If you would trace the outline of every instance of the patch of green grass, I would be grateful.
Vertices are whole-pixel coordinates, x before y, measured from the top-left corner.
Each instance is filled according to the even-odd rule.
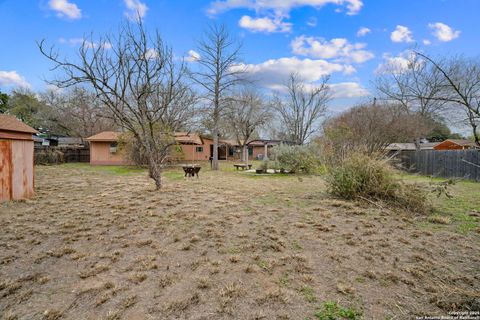
[[[312,303],[317,301],[316,295],[315,294],[314,289],[308,286],[303,286],[299,291],[304,297],[306,301]]]
[[[288,273],[285,273],[280,277],[279,281],[279,285],[283,287],[288,287],[290,285],[290,281]]]
[[[295,240],[293,240],[292,243],[292,249],[296,251],[299,251],[303,249],[303,247]]]
[[[67,163],[60,166],[71,169],[77,169],[96,172],[117,175],[123,175],[146,172],[145,168],[137,166],[133,166],[101,165],[91,165],[87,163]]]
[[[300,180],[303,177],[308,177],[308,175],[298,174],[278,173],[257,174],[254,172],[245,172],[244,175],[245,176],[252,179],[261,179],[265,178],[272,179],[298,179],[300,176]]]
[[[340,306],[337,302],[331,301],[325,301],[321,306],[319,310],[314,316],[319,320],[346,320],[344,319],[354,320],[361,319],[363,313],[353,308],[349,308]]]
[[[266,271],[269,271],[270,268],[268,263],[267,262],[262,260],[258,260],[256,263],[260,268]]]
[[[163,176],[165,177],[169,180],[176,181],[184,179],[184,175],[185,175],[183,171],[175,170],[164,171]],[[199,174],[200,175],[201,171]]]
[[[365,283],[365,278],[360,276],[359,276],[355,278],[355,281],[359,283]]]
[[[457,232],[462,234],[466,234],[473,231],[477,230],[478,226],[478,222],[474,221],[470,221],[472,222],[464,222],[460,223],[456,226],[456,230]]]
[[[226,250],[226,251],[231,254],[239,254],[243,252],[242,248],[238,247],[231,247]]]
[[[438,230],[448,229],[457,233],[466,234],[475,230],[480,227],[479,219],[470,215],[471,213],[480,211],[480,197],[477,196],[480,194],[480,183],[466,180],[459,180],[448,187],[448,192],[452,197],[442,195],[438,197],[432,193],[430,199],[435,209],[433,217],[443,217],[445,221],[449,220],[450,224],[445,225],[441,225],[431,217],[426,219],[430,221],[427,224],[423,223],[422,227],[427,227],[431,229]],[[401,174],[400,176],[404,181],[424,184],[426,188],[432,188],[431,184],[441,182],[447,180],[440,178],[433,178],[417,175]]]

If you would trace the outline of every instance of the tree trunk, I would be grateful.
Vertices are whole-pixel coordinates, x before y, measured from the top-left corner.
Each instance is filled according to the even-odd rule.
[[[212,166],[212,170],[217,170],[219,169],[218,152],[218,132],[216,128],[213,131],[213,153]]]
[[[160,166],[154,162],[151,161],[150,156],[149,158],[149,162],[148,166],[149,170],[149,174],[150,178],[154,180],[156,189],[157,190],[161,189],[162,185],[161,170]]]
[[[152,142],[150,141],[146,141],[145,147],[147,152],[148,165],[149,173],[149,177],[154,180],[156,189],[157,190],[161,189],[162,185],[162,180],[161,176],[162,170],[161,166],[157,161],[156,154],[157,156],[155,148],[152,148]]]
[[[477,146],[480,146],[480,140],[479,135],[477,131],[477,125],[473,123],[471,124],[472,128],[474,140]]]
[[[415,138],[414,141],[415,147],[417,151],[420,151],[421,149],[420,143],[420,139]]]
[[[243,145],[242,148],[241,161],[243,162],[247,162],[248,158],[248,153],[246,145]]]

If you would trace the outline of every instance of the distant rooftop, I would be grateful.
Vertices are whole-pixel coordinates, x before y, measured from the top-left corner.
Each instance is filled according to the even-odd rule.
[[[175,132],[174,134],[175,140],[179,143],[189,144],[193,144],[202,145],[203,141],[199,134],[195,133],[179,132]]]
[[[121,133],[117,132],[109,131],[103,131],[105,132],[101,132],[86,139],[89,141],[104,142],[113,142],[118,141],[119,137]]]

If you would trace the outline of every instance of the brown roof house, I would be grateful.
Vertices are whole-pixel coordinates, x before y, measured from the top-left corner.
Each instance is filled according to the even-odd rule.
[[[119,137],[121,133],[115,132],[102,132],[86,139],[90,142],[90,164],[95,165],[127,165],[129,164],[121,150],[117,149]],[[182,160],[195,162],[196,161],[205,161],[210,159],[213,148],[213,140],[202,136],[196,133],[180,132],[175,132],[174,136],[179,148],[172,156],[173,160],[181,161]],[[226,154],[225,150],[222,154]]]
[[[211,148],[213,151],[213,140],[207,138],[200,135],[196,133],[180,132],[174,133],[176,143],[180,146],[181,150],[180,154],[177,160],[182,160],[195,162],[196,161],[202,161],[209,160],[211,153]]]
[[[475,143],[469,140],[459,139],[448,139],[438,144],[432,149],[437,150],[455,150],[474,149],[479,148]]]
[[[0,201],[25,199],[34,196],[34,144],[32,135],[38,132],[14,117],[9,115],[0,115]]]
[[[90,137],[86,139],[90,144],[90,165],[128,165],[129,163],[122,152],[118,148],[118,141],[121,133],[110,131],[105,131]]]

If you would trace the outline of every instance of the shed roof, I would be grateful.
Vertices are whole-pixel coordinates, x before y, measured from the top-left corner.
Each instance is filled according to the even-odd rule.
[[[447,141],[451,142],[460,146],[470,146],[474,147],[477,145],[472,141],[464,139],[448,139],[442,142],[447,142]]]
[[[7,115],[1,114],[0,117],[0,130],[7,131],[26,133],[33,133],[31,134],[37,133],[37,130],[36,130],[19,120],[15,117],[11,115]]]
[[[118,141],[120,134],[119,132],[107,131],[103,131],[105,132],[101,132],[86,139],[89,141],[98,142],[111,142]]]

